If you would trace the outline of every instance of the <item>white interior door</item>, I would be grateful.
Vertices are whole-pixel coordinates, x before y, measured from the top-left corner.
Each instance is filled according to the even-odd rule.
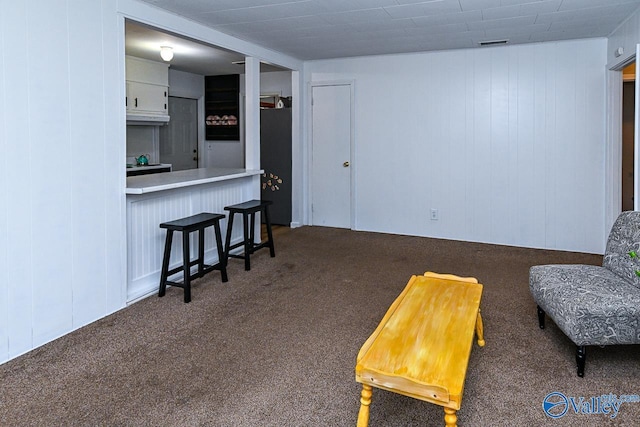
[[[351,146],[352,124],[351,85],[347,84],[335,85],[312,86],[312,160],[311,183],[311,223],[314,225],[343,228],[352,228],[351,214],[352,208]]]
[[[194,169],[198,167],[198,149],[197,100],[193,99],[176,97],[169,97],[169,108],[168,110],[170,118],[168,125],[161,127],[159,139],[160,145],[160,162],[165,163],[172,164],[172,171]]]

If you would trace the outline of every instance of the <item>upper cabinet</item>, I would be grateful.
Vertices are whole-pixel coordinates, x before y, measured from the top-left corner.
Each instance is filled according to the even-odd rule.
[[[126,56],[126,100],[127,120],[142,121],[165,122],[169,121],[168,112],[168,64],[156,62],[130,56]]]

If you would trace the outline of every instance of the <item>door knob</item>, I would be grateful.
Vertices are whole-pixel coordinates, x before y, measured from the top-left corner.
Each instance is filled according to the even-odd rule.
[[[345,168],[350,166],[350,165],[349,161],[345,161],[343,164],[343,168],[344,166]]]

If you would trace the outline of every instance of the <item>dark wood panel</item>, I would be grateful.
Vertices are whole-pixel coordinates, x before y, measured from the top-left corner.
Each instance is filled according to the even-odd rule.
[[[221,76],[205,76],[205,140],[240,140],[239,108],[240,84],[239,75],[225,75]]]

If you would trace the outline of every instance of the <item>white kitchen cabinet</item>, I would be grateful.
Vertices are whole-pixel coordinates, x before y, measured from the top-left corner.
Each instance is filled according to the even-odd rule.
[[[126,103],[127,115],[153,115],[166,116],[168,113],[168,64],[143,59],[130,56],[126,56]]]
[[[157,114],[166,115],[168,112],[168,87],[153,84],[127,81],[127,114]]]

